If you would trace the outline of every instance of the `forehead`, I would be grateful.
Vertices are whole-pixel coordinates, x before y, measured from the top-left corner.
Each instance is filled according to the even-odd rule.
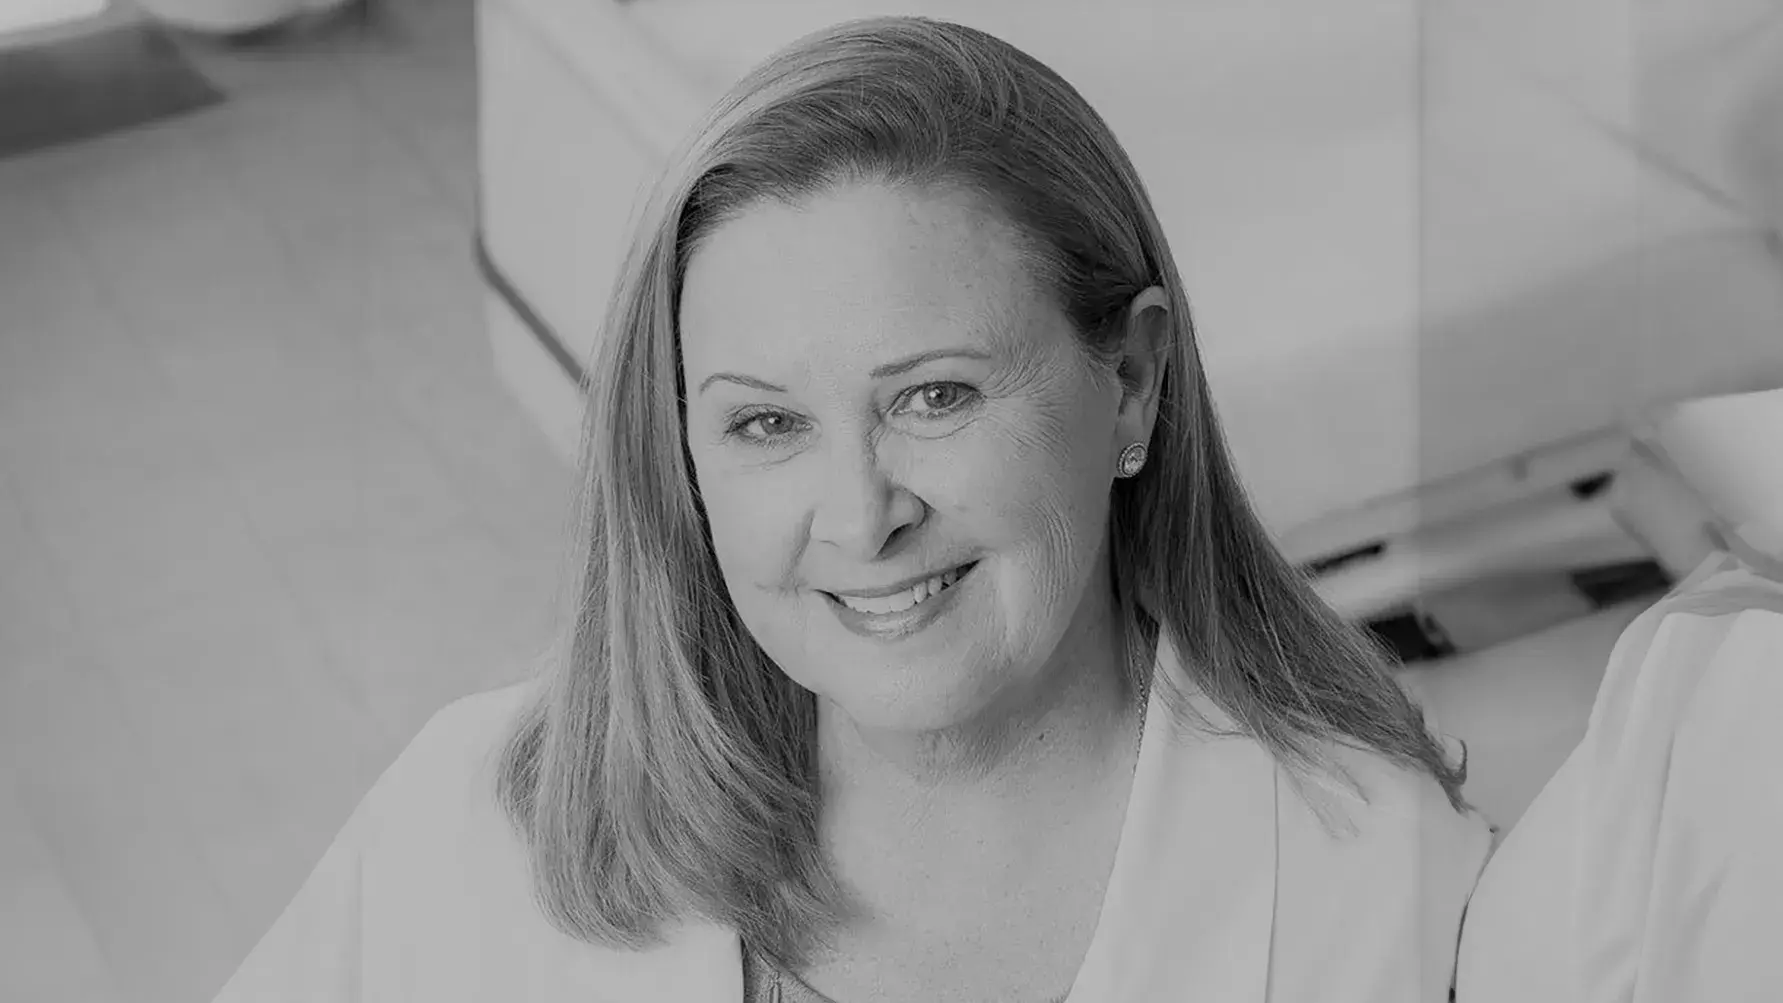
[[[762,202],[716,229],[690,261],[683,286],[680,322],[687,365],[720,368],[742,360],[772,361],[783,354],[812,361],[842,350],[919,350],[976,333],[1023,330],[1040,303],[1012,227],[965,195],[865,185],[838,188],[794,206],[775,201]]]

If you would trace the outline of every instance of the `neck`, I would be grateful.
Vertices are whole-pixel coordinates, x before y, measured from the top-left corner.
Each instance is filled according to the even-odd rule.
[[[1143,699],[1125,670],[1124,640],[1111,608],[1083,610],[1047,667],[1026,686],[1015,687],[966,722],[944,733],[892,734],[863,730],[828,702],[819,702],[819,744],[823,773],[826,840],[839,858],[908,855],[934,853],[969,862],[972,847],[985,846],[1012,864],[1058,830],[1060,818],[1082,817],[1115,794],[1124,799],[1126,785],[1109,781],[1129,776],[1136,758]]]

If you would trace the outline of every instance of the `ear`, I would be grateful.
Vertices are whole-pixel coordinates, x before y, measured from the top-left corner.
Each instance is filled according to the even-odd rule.
[[[1136,295],[1125,312],[1123,342],[1117,361],[1121,396],[1117,418],[1115,453],[1135,442],[1150,445],[1166,368],[1171,329],[1169,300],[1163,288],[1154,285]]]

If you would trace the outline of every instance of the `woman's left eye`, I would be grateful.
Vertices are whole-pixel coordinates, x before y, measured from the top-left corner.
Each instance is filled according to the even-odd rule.
[[[965,384],[954,382],[939,382],[917,386],[907,393],[898,410],[908,410],[922,417],[936,417],[950,414],[973,402],[977,396],[977,391]]]

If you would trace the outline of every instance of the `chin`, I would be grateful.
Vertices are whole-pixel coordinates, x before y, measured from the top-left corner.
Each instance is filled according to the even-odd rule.
[[[862,728],[893,732],[917,733],[943,731],[970,721],[996,695],[997,683],[983,667],[964,660],[957,650],[931,658],[864,658],[848,664],[845,678],[830,677],[816,690]]]
[[[968,708],[955,701],[944,699],[912,699],[906,697],[887,700],[846,700],[835,701],[837,707],[848,720],[862,730],[886,734],[913,735],[945,732],[956,728],[970,720],[972,716]]]

